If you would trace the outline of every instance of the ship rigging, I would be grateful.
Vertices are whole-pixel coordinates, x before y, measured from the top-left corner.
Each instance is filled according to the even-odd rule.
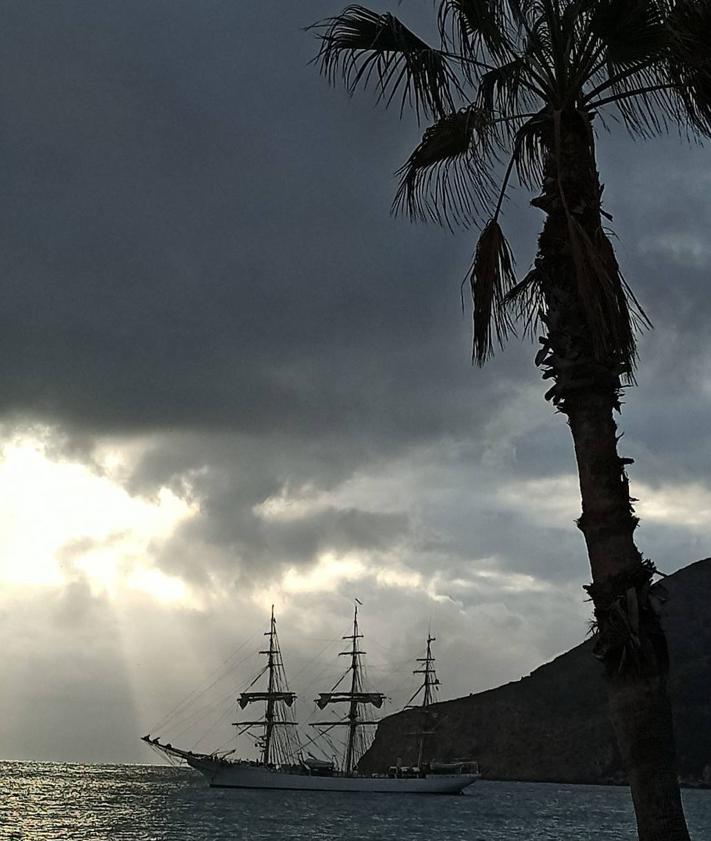
[[[342,636],[342,640],[351,640],[351,646],[349,650],[341,652],[339,656],[350,656],[350,666],[332,688],[330,692],[320,693],[315,702],[320,710],[324,710],[329,704],[348,703],[348,711],[345,718],[337,721],[313,722],[312,726],[316,728],[343,726],[348,727],[347,745],[343,768],[346,773],[352,773],[355,769],[358,761],[368,747],[367,740],[362,729],[377,726],[378,721],[368,716],[366,710],[371,706],[380,709],[386,699],[384,693],[367,691],[364,678],[364,672],[362,659],[366,652],[359,648],[359,642],[364,636],[359,632],[358,619],[358,603],[354,607],[352,634]],[[350,686],[348,691],[337,691],[339,686],[350,676]]]
[[[435,700],[440,683],[434,667],[435,659],[432,653],[431,644],[437,640],[428,632],[426,647],[426,656],[422,658],[417,658],[417,662],[423,665],[412,672],[416,675],[423,674],[423,682],[409,699],[405,707],[407,709],[419,709],[421,714],[420,729],[411,734],[417,738],[417,766],[422,767],[426,738],[435,734],[432,728],[432,712],[431,707]],[[419,704],[412,703],[421,693],[422,699]]]
[[[257,739],[257,747],[261,749],[261,761],[265,765],[290,763],[298,754],[300,748],[294,732],[297,725],[293,712],[293,705],[297,697],[295,693],[289,690],[282,656],[277,633],[273,604],[271,610],[270,630],[263,635],[269,638],[269,648],[258,653],[267,656],[267,663],[254,679],[246,691],[239,693],[238,706],[243,710],[249,705],[256,702],[265,702],[264,717],[258,720],[233,722],[234,726],[240,729],[240,733],[245,733],[256,727],[263,727],[263,735]],[[266,673],[268,679],[266,691],[250,691]]]
[[[266,658],[266,663],[236,700],[241,711],[254,704],[264,704],[263,717],[233,722],[238,736],[259,730],[255,743],[259,751],[259,761],[229,758],[236,750],[205,754],[179,748],[150,735],[142,737],[144,742],[173,761],[183,761],[203,774],[211,785],[235,788],[426,793],[458,793],[477,779],[478,773],[438,773],[433,764],[423,763],[426,740],[432,734],[430,712],[438,684],[431,647],[434,637],[428,634],[426,656],[417,660],[422,665],[413,672],[423,675],[423,682],[410,699],[408,706],[417,706],[422,712],[421,727],[416,734],[418,741],[418,765],[404,773],[364,775],[358,773],[358,762],[368,747],[378,722],[373,716],[373,709],[381,709],[386,699],[385,693],[370,690],[365,674],[364,651],[360,644],[363,639],[358,620],[358,604],[355,600],[352,631],[341,638],[351,643],[339,656],[349,657],[349,666],[328,692],[320,692],[314,703],[322,711],[333,705],[346,704],[346,713],[339,718],[311,723],[317,735],[301,744],[293,709],[298,696],[289,688],[272,605],[267,647],[258,652]],[[335,728],[345,728],[347,734],[343,759],[318,759],[307,749],[320,739],[333,746],[328,734]],[[421,692],[422,702],[412,704]]]

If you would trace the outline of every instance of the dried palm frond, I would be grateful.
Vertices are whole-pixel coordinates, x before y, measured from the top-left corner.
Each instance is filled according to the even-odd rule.
[[[340,77],[351,95],[358,87],[374,82],[382,100],[389,105],[399,93],[401,112],[408,103],[418,113],[440,116],[454,109],[454,96],[458,89],[458,82],[442,53],[428,45],[391,14],[379,14],[359,5],[350,5],[340,15],[328,19],[316,26],[322,30],[320,51],[317,57],[322,73],[333,83]]]
[[[542,112],[527,120],[519,129],[514,136],[514,149],[513,158],[520,183],[532,189],[539,187],[543,179],[543,173],[545,146],[543,135],[549,122],[550,118],[546,113]]]
[[[568,239],[575,270],[577,297],[586,319],[595,357],[604,364],[613,361],[620,364],[624,372],[631,375],[637,359],[635,332],[635,326],[652,326],[629,289],[622,275],[611,243],[600,224],[591,231],[585,229],[573,211],[561,177],[562,143],[562,114],[556,110],[553,114],[554,140],[553,151],[556,161],[558,195],[567,221]],[[586,120],[588,115],[579,111],[580,118]]]
[[[637,358],[636,333],[638,329],[651,327],[651,323],[629,288],[621,272],[611,242],[601,227],[591,237],[574,216],[569,216],[570,243],[576,270],[576,281],[578,297],[588,323],[596,357],[602,361],[613,359],[622,364],[625,373],[631,374],[635,367]]]
[[[412,218],[418,220],[430,220],[447,224],[466,224],[476,217],[486,202],[490,202],[494,193],[494,183],[489,169],[495,153],[495,135],[491,115],[484,110],[471,106],[443,117],[427,129],[421,142],[398,172],[401,178],[393,205],[394,212],[406,212]]]
[[[509,245],[497,220],[493,218],[485,227],[478,241],[470,275],[473,303],[474,334],[473,339],[473,359],[480,367],[494,352],[494,335],[498,343],[502,345],[512,328],[506,305],[506,297],[515,285],[513,256]]]
[[[538,326],[541,313],[545,305],[542,288],[542,278],[538,267],[533,267],[524,278],[509,290],[504,299],[503,304],[509,313],[512,321],[523,323],[522,333],[533,338]]]

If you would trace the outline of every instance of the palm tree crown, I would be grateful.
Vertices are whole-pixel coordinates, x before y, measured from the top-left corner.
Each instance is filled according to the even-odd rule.
[[[501,344],[520,318],[530,328],[547,310],[539,273],[535,268],[518,284],[513,273],[513,257],[499,224],[503,201],[514,175],[523,187],[546,190],[546,182],[557,178],[555,165],[563,155],[560,125],[573,118],[585,127],[593,150],[593,122],[620,121],[633,136],[648,137],[678,125],[689,135],[711,134],[711,0],[439,0],[437,11],[439,46],[430,46],[392,14],[377,13],[359,5],[350,5],[339,15],[316,25],[321,41],[317,62],[330,80],[342,79],[350,93],[371,85],[385,104],[408,108],[431,123],[401,169],[393,210],[407,212],[412,218],[454,225],[480,224],[482,228],[470,274],[474,305],[474,358],[480,365],[492,354],[496,339]],[[566,215],[579,296],[599,359],[630,376],[635,362],[635,326],[647,320],[624,282],[603,229],[586,233],[569,205],[576,200],[557,184]],[[597,214],[606,217],[598,201]]]

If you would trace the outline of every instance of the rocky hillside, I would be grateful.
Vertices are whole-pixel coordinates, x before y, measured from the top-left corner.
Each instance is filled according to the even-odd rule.
[[[622,781],[623,773],[607,715],[605,691],[601,671],[591,653],[590,639],[524,678],[488,691],[433,705],[434,734],[428,737],[425,754],[440,761],[471,758],[478,759],[484,777],[495,779],[600,783]],[[684,568],[662,582],[669,595],[664,607],[664,623],[669,643],[672,666],[670,681],[681,777],[695,782],[711,771],[711,558]],[[406,711],[386,718],[379,726],[373,746],[359,763],[362,771],[380,771],[401,759],[404,765],[415,763],[415,741],[410,733],[418,727],[418,711]]]

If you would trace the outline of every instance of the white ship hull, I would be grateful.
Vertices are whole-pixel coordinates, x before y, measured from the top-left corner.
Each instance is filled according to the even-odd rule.
[[[228,763],[206,757],[191,756],[186,758],[189,765],[204,775],[210,786],[230,788],[317,791],[417,794],[457,794],[477,780],[477,774],[435,774],[422,777],[400,778],[381,776],[351,776],[341,775],[325,776],[297,771],[293,772],[242,762]]]

